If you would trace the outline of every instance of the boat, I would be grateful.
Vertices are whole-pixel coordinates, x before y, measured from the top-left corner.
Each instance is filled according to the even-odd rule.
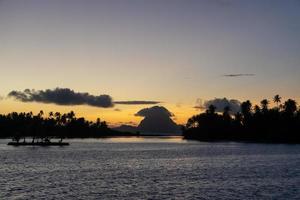
[[[41,138],[41,140],[40,141],[36,141],[36,143],[33,139],[32,142],[26,142],[24,137],[24,141],[22,142],[20,142],[20,138],[18,137],[14,137],[13,139],[12,137],[12,142],[10,142],[6,145],[17,146],[66,146],[70,145],[69,143],[61,141],[63,140],[61,137],[60,141],[56,142],[52,142],[51,143],[50,138],[46,137],[47,138]]]
[[[17,146],[66,146],[70,145],[69,143],[65,142],[10,142],[6,145]]]

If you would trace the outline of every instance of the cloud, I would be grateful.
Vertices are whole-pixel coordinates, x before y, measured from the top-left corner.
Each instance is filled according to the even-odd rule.
[[[216,107],[216,111],[219,112],[223,112],[225,107],[228,106],[230,107],[231,113],[236,113],[240,111],[240,107],[241,103],[239,100],[234,99],[230,99],[230,100],[226,98],[216,98],[211,100],[205,101],[204,102],[200,99],[198,99],[196,104],[195,108],[203,110],[208,108],[210,105],[214,105]]]
[[[8,97],[14,98],[17,100],[24,102],[34,102],[49,103],[53,103],[59,105],[88,105],[98,107],[102,107],[106,108],[111,107],[113,106],[113,102],[111,97],[109,95],[105,95],[105,94],[97,96],[91,95],[88,93],[84,93],[76,92],[68,88],[55,88],[57,89],[37,90],[39,91],[27,89],[22,92],[23,91],[11,91],[8,95]]]
[[[14,98],[19,101],[24,102],[32,102],[47,103],[51,103],[59,105],[87,105],[97,107],[109,108],[114,106],[114,104],[134,105],[157,104],[161,102],[155,101],[113,101],[111,96],[104,94],[98,96],[92,95],[88,93],[75,92],[75,91],[68,88],[57,88],[53,89],[39,90],[34,90],[26,89],[23,91],[11,91],[7,97]]]
[[[113,103],[117,104],[130,105],[145,105],[154,104],[158,104],[162,102],[156,101],[116,101]]]
[[[255,76],[255,74],[225,74],[221,76],[226,77],[237,77],[250,76]]]
[[[160,106],[156,106],[149,108],[145,108],[136,113],[135,116],[148,117],[165,116],[169,117],[173,117],[175,115],[169,111],[164,107]]]

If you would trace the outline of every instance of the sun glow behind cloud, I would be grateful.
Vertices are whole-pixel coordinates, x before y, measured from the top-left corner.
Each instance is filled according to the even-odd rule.
[[[151,105],[119,105],[114,108],[96,108],[84,105],[80,106],[62,106],[51,104],[27,103],[19,102],[9,99],[5,99],[0,102],[0,113],[4,113],[6,114],[14,111],[19,112],[28,112],[33,111],[33,113],[37,113],[42,109],[46,115],[51,111],[56,112],[66,113],[72,110],[76,113],[77,117],[84,117],[89,120],[94,121],[99,118],[108,122],[110,126],[117,126],[123,124],[138,125],[143,118],[134,115],[139,111],[144,108],[151,107]],[[175,104],[169,104],[163,103],[159,105],[164,106],[170,110],[174,113],[174,121],[179,124],[185,124],[188,117],[199,112],[191,106],[193,105],[185,105],[179,106]]]

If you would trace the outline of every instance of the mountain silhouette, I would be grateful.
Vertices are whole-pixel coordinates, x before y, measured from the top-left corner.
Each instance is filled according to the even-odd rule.
[[[152,133],[154,134],[163,133],[173,135],[180,135],[181,133],[179,126],[170,118],[174,116],[174,115],[164,107],[160,106],[154,106],[154,107],[142,109],[135,115],[138,116],[144,117],[144,118],[140,123],[136,129],[142,133],[146,133],[148,134]]]

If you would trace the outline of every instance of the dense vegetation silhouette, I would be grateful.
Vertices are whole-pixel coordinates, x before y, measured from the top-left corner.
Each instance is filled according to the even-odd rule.
[[[226,106],[222,113],[216,112],[217,108],[211,104],[205,112],[191,117],[183,128],[183,136],[187,139],[193,139],[205,141],[219,141],[223,140],[230,141],[292,143],[300,143],[300,108],[297,108],[297,101],[290,99],[282,103],[280,95],[276,95],[273,99],[276,106],[269,109],[270,100],[264,99],[260,102],[260,106],[256,105],[254,107],[249,100],[241,103],[240,112],[233,114],[230,107]],[[27,113],[20,113],[14,112],[4,115],[0,115],[0,138],[13,138],[17,141],[27,137],[31,137],[33,142],[38,139],[57,138],[94,138],[114,136],[130,136],[137,135],[137,133],[123,132],[110,129],[107,125],[105,121],[102,121],[98,118],[96,122],[89,121],[84,118],[77,118],[73,111],[62,114],[58,112],[50,112],[47,116],[41,111],[35,115],[31,112]]]
[[[34,140],[52,137],[55,138],[94,138],[110,136],[129,135],[133,135],[129,133],[124,133],[113,130],[108,127],[105,121],[102,121],[98,118],[96,122],[87,121],[83,118],[77,118],[73,111],[64,114],[51,112],[46,117],[43,111],[40,111],[36,116],[32,112],[26,113],[21,113],[13,112],[6,115],[0,115],[0,138],[6,138],[11,137],[17,140],[27,137],[32,137],[32,143]]]
[[[277,94],[273,100],[276,106],[272,108],[268,108],[270,103],[267,99],[263,99],[260,103],[260,106],[257,105],[253,106],[249,100],[241,103],[241,107],[240,111],[233,115],[230,111],[230,107],[225,107],[223,113],[217,113],[215,105],[210,105],[206,112],[194,116],[189,119],[185,127],[183,127],[183,134],[186,139],[193,139],[205,141],[216,141],[220,140],[235,141],[258,142],[290,143],[300,143],[300,108],[297,109],[297,101],[290,99],[281,104],[281,97]]]

